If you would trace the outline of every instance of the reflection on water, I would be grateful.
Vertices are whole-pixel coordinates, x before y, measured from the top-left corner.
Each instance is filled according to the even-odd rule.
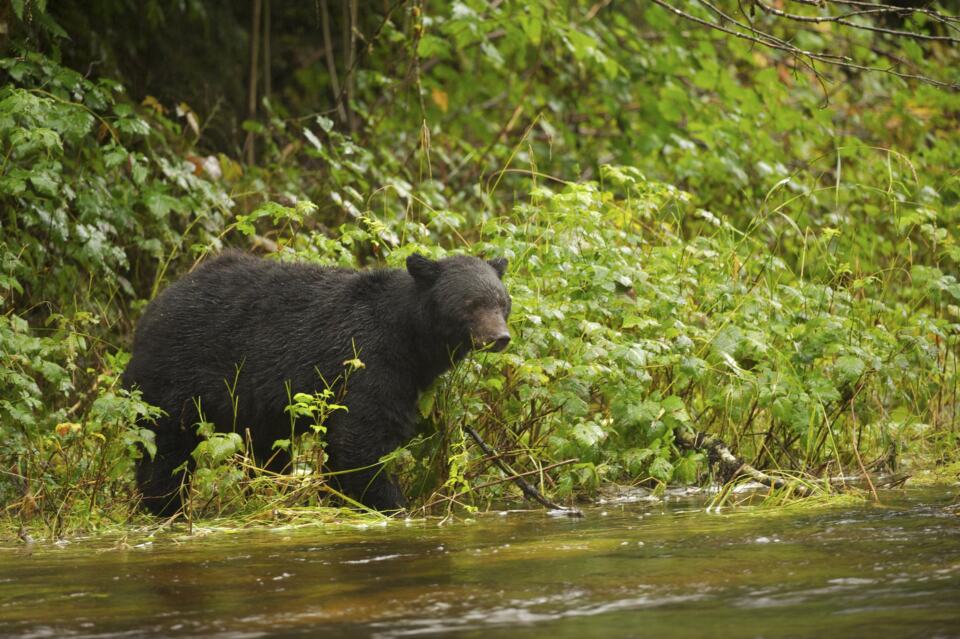
[[[706,513],[692,501],[669,504],[634,501],[586,511],[583,520],[557,519],[538,513],[493,514],[446,526],[418,521],[364,529],[349,526],[212,535],[181,543],[168,539],[120,551],[78,542],[61,548],[0,547],[0,635],[30,637],[115,637],[158,636],[239,638],[273,636],[348,637],[673,637],[740,636],[744,637],[921,636],[960,637],[960,518],[948,507],[955,490],[884,494],[884,507],[863,506],[788,514]]]

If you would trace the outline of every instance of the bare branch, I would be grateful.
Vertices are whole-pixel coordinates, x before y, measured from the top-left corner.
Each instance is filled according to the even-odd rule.
[[[343,103],[344,93],[341,92],[332,45],[329,12],[326,0],[320,0],[320,4],[324,42],[324,49],[330,80],[332,91],[335,98],[335,104],[338,115],[341,122],[347,123],[347,114]]]
[[[760,0],[753,0],[754,4],[769,14],[799,22],[808,22],[820,24],[825,23],[834,23],[858,29],[921,40],[938,41],[943,41],[951,43],[960,43],[960,40],[947,36],[941,36],[924,34],[908,31],[879,27],[851,22],[842,16],[807,16],[786,12],[766,4]],[[890,13],[885,9],[873,9],[868,11],[847,13],[846,16],[861,15],[868,13]]]
[[[773,35],[755,26],[741,6],[740,11],[747,21],[742,21],[727,13],[708,0],[695,0],[715,16],[715,20],[704,18],[684,10],[665,0],[651,0],[658,6],[687,21],[772,49],[790,54],[800,64],[808,68],[822,82],[822,74],[815,68],[815,63],[821,63],[859,72],[880,72],[907,80],[913,80],[943,89],[960,90],[960,84],[937,79],[921,73],[908,73],[897,70],[896,66],[879,67],[861,63],[849,56],[803,49],[788,41]],[[858,7],[858,11],[848,12],[844,15],[808,16],[786,12],[768,5],[759,0],[751,0],[750,6],[758,6],[771,17],[803,23],[818,23],[831,22],[852,29],[858,29],[880,33],[895,38],[907,38],[944,44],[958,44],[960,40],[947,36],[938,36],[850,22],[846,18],[854,14],[870,12],[880,14],[902,15],[906,13],[922,13],[949,29],[958,18],[928,9],[898,7],[854,0],[832,0],[834,4]],[[797,3],[822,9],[831,4],[831,0],[791,0]],[[886,56],[895,60],[897,56]]]
[[[505,461],[482,439],[475,429],[465,425],[464,430],[470,435],[487,456],[513,480],[527,498],[533,499],[551,510],[562,511],[573,517],[583,517],[582,513],[579,509],[562,506],[555,503],[546,498],[528,482],[522,477],[528,473],[517,473],[507,465]]]

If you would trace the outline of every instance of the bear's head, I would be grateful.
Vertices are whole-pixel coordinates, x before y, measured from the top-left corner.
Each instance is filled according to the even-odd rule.
[[[423,307],[429,331],[441,341],[451,356],[458,360],[473,349],[501,351],[507,347],[511,338],[506,324],[511,308],[511,299],[502,281],[508,262],[503,258],[488,260],[467,256],[454,256],[435,261],[415,253],[408,258],[406,264],[409,274],[413,277],[423,301]]]

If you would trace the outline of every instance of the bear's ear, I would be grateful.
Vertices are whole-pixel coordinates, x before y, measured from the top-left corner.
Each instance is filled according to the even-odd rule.
[[[495,258],[487,261],[491,265],[497,273],[499,278],[502,279],[506,271],[508,263],[508,260],[505,258],[499,257],[501,258]]]
[[[407,270],[416,281],[431,285],[440,276],[440,265],[435,261],[418,254],[412,254],[407,258],[406,263]]]

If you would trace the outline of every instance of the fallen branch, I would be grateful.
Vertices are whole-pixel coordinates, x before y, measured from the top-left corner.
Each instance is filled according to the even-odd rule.
[[[547,499],[537,489],[524,479],[522,475],[512,470],[493,448],[485,443],[474,428],[466,425],[465,430],[474,440],[487,456],[492,457],[492,461],[504,472],[509,475],[508,479],[514,481],[526,497],[534,500],[546,507],[555,510],[562,511],[573,517],[583,517],[583,513],[578,509],[561,506]]]
[[[580,460],[574,458],[565,460],[548,465],[541,468],[512,475],[471,487],[471,490],[475,491],[479,490],[510,481],[514,481],[515,479],[531,475],[538,474],[579,461]],[[494,459],[488,457],[487,460]]]
[[[769,475],[755,468],[732,453],[725,443],[717,437],[687,428],[680,428],[675,435],[675,441],[679,447],[689,450],[706,451],[711,464],[717,465],[725,484],[740,476],[747,476],[757,482],[775,489],[790,489],[796,494],[804,497],[811,496],[816,493],[809,486]]]

